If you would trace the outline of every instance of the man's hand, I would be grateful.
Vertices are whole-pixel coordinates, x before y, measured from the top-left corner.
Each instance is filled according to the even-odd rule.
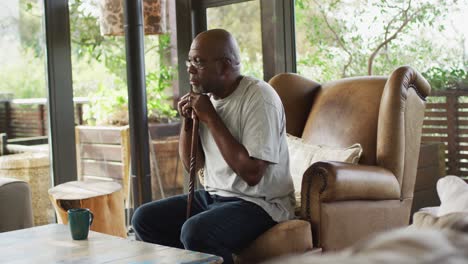
[[[215,110],[208,96],[204,94],[192,93],[192,92],[187,94],[182,97],[178,104],[179,111],[182,116],[191,118],[191,111],[193,110],[200,121],[206,123],[212,118],[217,115]]]
[[[191,113],[192,113],[191,101],[190,92],[181,97],[178,103],[178,109],[180,116],[184,117],[180,134],[179,141],[179,154],[181,158],[183,164],[187,171],[190,167],[190,159],[192,136],[192,125],[193,125]],[[196,160],[197,170],[204,167],[204,156],[203,149],[199,140],[198,142],[199,144],[197,150]]]
[[[180,115],[185,118],[191,118],[191,112],[190,97],[190,93],[188,93],[181,97],[178,103],[178,110]]]

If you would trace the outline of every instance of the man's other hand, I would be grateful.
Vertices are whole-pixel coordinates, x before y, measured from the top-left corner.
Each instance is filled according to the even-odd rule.
[[[193,109],[193,110],[200,121],[206,123],[212,118],[216,116],[217,116],[217,114],[210,100],[209,96],[205,94],[191,93],[190,92],[189,97],[191,99],[187,99],[188,103],[187,103],[182,107],[182,111],[185,111],[189,109]]]

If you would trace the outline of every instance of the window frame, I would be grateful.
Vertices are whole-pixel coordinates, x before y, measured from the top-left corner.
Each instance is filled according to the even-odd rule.
[[[261,11],[262,35],[263,64],[264,80],[268,81],[276,74],[284,72],[296,72],[295,28],[294,13],[294,0],[259,0]],[[246,2],[252,0],[179,0],[176,5],[177,33],[178,39],[177,44],[179,49],[178,53],[179,57],[179,66],[178,66],[180,94],[188,93],[190,89],[185,63],[192,39],[198,34],[207,30],[207,23],[206,12],[207,8],[216,7]],[[186,30],[190,27],[191,31]]]

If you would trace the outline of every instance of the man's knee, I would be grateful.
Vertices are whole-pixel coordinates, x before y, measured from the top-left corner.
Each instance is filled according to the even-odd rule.
[[[207,240],[208,231],[203,223],[197,217],[193,217],[185,222],[183,226],[182,226],[180,239],[182,243],[186,249],[196,250],[201,247],[203,247],[202,242]]]
[[[145,217],[145,211],[143,207],[139,207],[134,211],[131,222],[132,222],[132,225],[137,225],[141,223]]]
[[[138,238],[144,230],[147,230],[149,225],[152,225],[155,220],[153,216],[154,212],[152,212],[150,207],[143,205],[136,209],[134,213],[133,214],[131,222],[133,228]]]
[[[138,207],[133,214],[131,221],[132,226],[138,237],[139,230],[140,232],[141,227],[144,222],[145,214],[145,209],[144,211],[142,207]]]

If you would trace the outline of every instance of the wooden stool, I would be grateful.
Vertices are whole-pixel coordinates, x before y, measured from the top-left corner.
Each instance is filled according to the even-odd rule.
[[[92,230],[98,232],[125,238],[126,234],[124,207],[124,202],[121,185],[115,182],[93,181],[72,181],[55,186],[49,190],[49,197],[55,209],[59,223],[68,224],[67,210],[73,208],[88,208],[94,213],[94,221],[90,228]]]

